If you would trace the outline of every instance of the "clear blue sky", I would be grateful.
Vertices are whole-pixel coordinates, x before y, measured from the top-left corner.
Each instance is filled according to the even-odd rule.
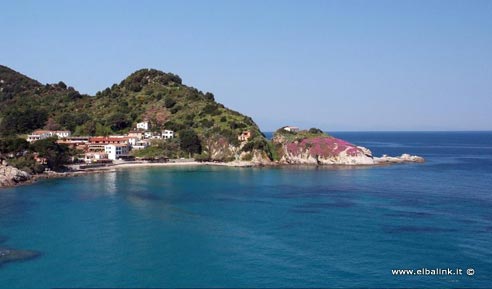
[[[319,127],[328,131],[353,130],[492,130],[492,1],[208,1],[0,1],[0,62],[44,83],[63,81],[84,93],[92,94],[119,81],[138,68],[154,68],[180,75],[185,83],[201,90],[214,92],[217,100],[230,107],[253,117],[263,130],[268,131],[287,124],[305,127]]]

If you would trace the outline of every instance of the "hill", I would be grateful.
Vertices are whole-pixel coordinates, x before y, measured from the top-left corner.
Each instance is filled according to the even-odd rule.
[[[44,85],[5,66],[0,66],[0,134],[3,136],[9,136],[21,133],[27,133],[35,129],[42,128],[47,124],[55,123],[54,118],[62,125],[57,127],[64,127],[68,129],[73,129],[72,122],[81,124],[88,119],[88,114],[83,112],[84,106],[91,103],[91,98],[86,95],[82,95],[72,87],[67,87],[67,85],[61,81],[56,84],[48,84]],[[79,115],[83,115],[83,119],[79,119]],[[57,129],[56,124],[54,129]]]
[[[203,159],[217,160],[250,159],[269,159],[271,156],[268,144],[264,136],[251,118],[228,108],[216,102],[212,93],[205,93],[195,88],[184,85],[180,77],[174,74],[151,69],[143,69],[136,71],[120,82],[99,92],[94,96],[84,95],[62,82],[44,85],[5,66],[0,66],[0,133],[3,137],[27,133],[33,130],[42,128],[71,130],[74,135],[105,135],[126,133],[135,127],[136,123],[145,120],[150,122],[154,131],[169,129],[175,131],[178,137],[197,137],[199,142],[195,149],[187,152],[198,154]],[[244,131],[248,131],[252,134],[248,141],[240,142],[237,137]]]

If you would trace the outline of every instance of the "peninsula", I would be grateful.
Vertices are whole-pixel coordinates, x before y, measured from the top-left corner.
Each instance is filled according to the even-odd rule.
[[[321,165],[373,165],[406,162],[422,162],[423,158],[404,154],[400,157],[374,157],[369,149],[333,137],[318,129],[301,130],[296,127],[286,126],[277,130],[272,141],[266,138],[252,118],[230,109],[215,101],[214,95],[183,84],[180,76],[152,69],[142,69],[133,73],[119,83],[98,92],[94,96],[84,95],[62,81],[52,84],[43,84],[0,64],[0,186],[9,186],[32,180],[33,176],[53,175],[57,172],[68,175],[83,171],[102,171],[109,168],[150,165],[216,164],[220,165],[247,166],[294,164]]]

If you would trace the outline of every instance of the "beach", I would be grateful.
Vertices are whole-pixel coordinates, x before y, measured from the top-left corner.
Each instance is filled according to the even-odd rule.
[[[166,162],[123,162],[109,165],[83,169],[78,169],[73,166],[75,165],[69,166],[69,171],[62,172],[48,171],[41,174],[32,175],[32,178],[26,181],[17,183],[13,185],[0,186],[0,189],[5,188],[31,184],[35,183],[39,180],[43,179],[62,178],[82,176],[84,175],[113,172],[120,169],[132,169],[154,167],[179,167],[202,166],[240,167],[249,167],[260,166],[256,163],[243,161],[235,161],[226,163],[224,162],[200,162],[192,160],[184,160],[186,161]]]

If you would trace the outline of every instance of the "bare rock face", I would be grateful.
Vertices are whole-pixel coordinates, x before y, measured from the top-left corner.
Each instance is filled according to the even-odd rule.
[[[407,162],[421,163],[425,162],[425,159],[419,156],[412,155],[406,154],[402,154],[401,156],[397,157],[393,157],[385,155],[381,156],[383,157],[378,157],[374,158],[375,163],[377,164],[398,163],[409,163]]]
[[[2,160],[0,164],[0,187],[4,187],[11,186],[30,180],[32,176],[26,172],[23,171],[9,165],[8,164],[5,160]]]
[[[235,146],[230,143],[226,138],[218,136],[220,137],[210,137],[204,141],[204,149],[208,154],[211,161],[228,162],[249,162],[250,165],[260,165],[265,164],[271,162],[265,151],[260,149],[253,149],[248,152],[243,151],[242,149],[246,142],[241,143],[239,146]]]
[[[238,160],[245,160],[251,164],[252,165],[262,166],[263,165],[271,165],[273,164],[269,157],[268,156],[263,150],[254,149],[250,152],[240,152]]]
[[[374,160],[371,151],[366,148],[354,145],[346,141],[325,135],[292,140],[281,136],[277,136],[272,140],[278,149],[278,153],[280,158],[279,162],[286,164],[299,164],[322,165],[374,165]]]

